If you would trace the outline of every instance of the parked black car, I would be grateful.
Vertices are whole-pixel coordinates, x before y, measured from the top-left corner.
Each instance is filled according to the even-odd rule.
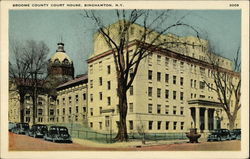
[[[49,132],[44,135],[44,139],[47,140],[55,142],[61,142],[72,143],[71,137],[69,133],[68,134],[68,129],[66,127],[60,126],[51,126],[48,131]]]
[[[231,137],[231,139],[239,139],[240,141],[241,137],[241,129],[234,129],[230,131]]]
[[[46,125],[40,124],[37,124],[33,125],[29,131],[29,134],[27,135],[32,136],[36,138],[37,137],[43,137],[48,131],[48,129]]]
[[[215,130],[208,136],[207,141],[218,141],[227,140],[231,140],[231,135],[229,130],[227,129],[217,129]]]
[[[10,127],[7,129],[11,132],[13,132],[14,127],[15,129],[16,123],[10,122],[9,122],[8,126]]]
[[[17,134],[23,134],[28,135],[29,128],[29,124],[27,123],[17,123],[13,129],[12,128],[12,132],[16,133]]]

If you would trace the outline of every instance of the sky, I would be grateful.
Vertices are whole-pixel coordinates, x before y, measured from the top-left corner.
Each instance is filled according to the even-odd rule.
[[[87,67],[86,61],[93,52],[93,35],[96,31],[96,27],[93,21],[87,20],[82,17],[83,10],[9,10],[9,41],[13,40],[24,41],[28,40],[43,41],[46,43],[50,50],[48,58],[52,56],[56,51],[58,42],[63,41],[65,45],[64,49],[69,57],[73,60],[75,69],[75,75],[86,73]],[[168,21],[173,22],[184,15],[186,15],[183,21],[201,30],[201,33],[209,36],[209,39],[212,39],[212,43],[216,44],[221,55],[232,60],[235,56],[235,53],[240,45],[241,33],[241,10],[173,10],[171,19]],[[116,19],[112,10],[99,10],[101,11],[96,11],[98,15],[102,16],[102,19],[106,25],[116,22]],[[182,36],[187,36],[193,33],[180,29],[173,29],[172,33]]]

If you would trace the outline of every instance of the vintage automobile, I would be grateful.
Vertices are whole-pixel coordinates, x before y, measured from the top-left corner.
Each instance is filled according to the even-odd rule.
[[[72,143],[71,137],[69,133],[68,134],[68,129],[66,127],[62,126],[51,126],[48,131],[44,136],[44,140],[46,140],[54,142],[61,142]]]
[[[13,129],[12,130],[13,133],[19,134],[23,134],[28,135],[29,128],[29,124],[27,123],[17,123]]]
[[[10,127],[8,128],[9,132],[13,132],[14,127],[15,129],[16,123],[10,122],[9,122],[8,126]]]
[[[227,140],[231,140],[231,135],[229,130],[227,129],[217,129],[215,130],[208,136],[207,141],[218,141]]]
[[[231,139],[236,139],[240,140],[241,138],[241,129],[234,129],[230,131],[231,137]]]
[[[48,131],[48,129],[46,125],[40,124],[36,124],[34,125],[33,125],[29,131],[28,135],[36,138],[37,137],[43,137]]]

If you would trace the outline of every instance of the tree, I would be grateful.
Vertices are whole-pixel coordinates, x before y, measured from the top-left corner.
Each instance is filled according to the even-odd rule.
[[[46,69],[47,63],[47,57],[49,50],[47,46],[44,42],[37,42],[33,40],[29,40],[31,41],[26,41],[25,44],[17,43],[13,43],[12,47],[14,58],[13,65],[10,61],[10,77],[16,86],[16,90],[18,93],[20,97],[20,110],[21,122],[23,122],[24,121],[23,116],[24,116],[23,112],[24,108],[24,98],[27,93],[31,95],[33,103],[33,124],[35,124],[36,114],[36,110],[37,98],[39,93],[43,92],[44,89],[42,89],[43,85],[46,83],[45,78]]]
[[[210,89],[216,92],[218,97],[218,99],[221,105],[220,106],[225,112],[228,118],[229,122],[229,128],[230,130],[234,128],[235,126],[235,121],[237,117],[237,113],[241,107],[240,97],[241,99],[241,78],[240,74],[241,70],[240,57],[240,47],[238,47],[234,61],[234,68],[232,69],[227,69],[223,67],[223,63],[221,61],[221,56],[217,53],[215,46],[210,44],[208,54],[207,52],[208,61],[211,67],[211,73],[215,87],[211,86],[207,81],[204,81],[206,85]]]
[[[117,93],[119,100],[118,104],[119,112],[118,132],[115,138],[119,141],[127,141],[128,139],[126,122],[127,110],[127,97],[126,92],[131,86],[135,78],[140,64],[143,58],[160,48],[164,47],[166,49],[174,44],[185,43],[180,41],[177,36],[173,37],[169,36],[169,38],[165,40],[160,38],[163,34],[167,34],[171,29],[179,27],[185,27],[191,29],[198,37],[198,32],[195,28],[188,24],[182,22],[186,15],[185,15],[172,24],[166,24],[171,18],[171,10],[162,10],[158,11],[146,10],[135,10],[118,10],[114,11],[114,16],[118,22],[114,25],[105,27],[101,16],[98,16],[95,11],[85,11],[82,15],[84,19],[88,19],[93,20],[96,25],[98,31],[96,37],[98,37],[105,41],[105,46],[112,52],[115,65],[117,80]],[[128,48],[133,42],[136,48],[131,53]],[[142,28],[139,33],[133,29],[139,26]],[[137,32],[136,37],[133,32]]]

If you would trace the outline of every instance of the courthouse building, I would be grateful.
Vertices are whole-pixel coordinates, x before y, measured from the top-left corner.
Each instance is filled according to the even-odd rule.
[[[144,124],[146,134],[147,133],[180,132],[185,132],[192,128],[196,127],[200,131],[207,131],[219,128],[229,128],[228,119],[218,100],[217,93],[206,86],[204,80],[212,87],[216,88],[213,82],[212,69],[207,60],[208,42],[191,36],[187,37],[179,37],[172,34],[160,35],[160,41],[174,41],[179,43],[171,43],[165,48],[159,48],[141,61],[137,74],[133,83],[127,94],[128,106],[127,123],[128,133],[136,132],[137,126]],[[106,44],[104,39],[96,32],[94,44],[94,51],[87,61],[88,65],[88,123],[91,128],[97,131],[104,132],[117,132],[117,122],[119,121],[117,87],[116,71],[112,52]],[[133,53],[137,44],[136,42],[140,39],[143,28],[139,25],[133,24],[130,29],[130,41],[128,51]],[[232,72],[232,61],[226,58],[217,56],[220,61],[220,66],[226,71]],[[109,26],[109,31],[115,36],[119,24],[118,22]],[[240,112],[234,126],[240,127]],[[158,32],[153,32],[153,36],[157,36]],[[130,70],[132,74],[134,70]]]

